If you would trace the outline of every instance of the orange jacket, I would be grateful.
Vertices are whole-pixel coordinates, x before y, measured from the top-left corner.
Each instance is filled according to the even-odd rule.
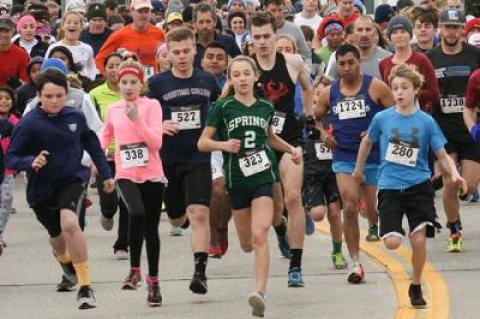
[[[156,53],[157,48],[165,42],[165,35],[163,30],[152,25],[151,25],[144,31],[139,32],[133,29],[131,25],[129,25],[118,30],[109,36],[96,56],[96,67],[104,74],[104,59],[110,54],[121,48],[125,49],[137,55],[144,66],[152,66],[157,72]]]

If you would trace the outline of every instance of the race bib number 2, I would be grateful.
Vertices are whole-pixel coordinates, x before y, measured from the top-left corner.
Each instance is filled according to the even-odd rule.
[[[270,168],[271,164],[265,151],[261,150],[262,151],[253,151],[248,153],[243,157],[239,158],[239,165],[242,172],[245,177],[248,177],[266,170]]]
[[[195,129],[201,128],[201,113],[199,104],[194,106],[188,106],[172,107],[172,113],[171,111],[172,119],[175,122],[179,124],[180,130],[184,130]]]
[[[122,168],[127,169],[125,168],[130,168],[146,166],[149,160],[149,152],[146,144],[142,142],[143,143],[135,143],[123,145],[120,146],[120,156]]]
[[[388,146],[385,159],[390,162],[411,167],[415,167],[417,163],[419,151],[419,147],[412,147],[409,143],[401,142],[398,143],[390,142]]]

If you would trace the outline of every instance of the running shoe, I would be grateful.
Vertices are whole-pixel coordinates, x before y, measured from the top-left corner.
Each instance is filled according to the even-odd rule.
[[[63,272],[63,276],[70,282],[76,284],[77,282],[77,278],[75,269],[72,263],[64,264],[60,262],[59,263]]]
[[[348,282],[353,284],[357,284],[361,283],[364,279],[364,270],[362,265],[358,262],[354,262],[350,271],[347,278]]]
[[[314,234],[315,230],[315,225],[314,221],[309,212],[305,209],[306,225],[305,229],[305,233],[306,235],[310,235]]]
[[[223,253],[221,245],[217,242],[210,246],[209,251],[209,257],[214,258],[220,259],[222,257]]]
[[[462,237],[460,233],[455,233],[450,236],[448,241],[447,252],[453,253],[456,252],[461,252],[462,250],[463,245],[463,241]]]
[[[141,286],[142,280],[141,275],[139,271],[130,271],[129,275],[128,275],[124,281],[121,289],[124,290],[136,290]]]
[[[181,228],[183,227],[178,227],[172,226],[170,230],[169,235],[174,237],[183,236],[185,232],[185,229]]]
[[[107,231],[111,231],[113,229],[114,223],[114,219],[112,218],[107,218],[101,214],[100,217],[100,223],[103,229]]]
[[[96,306],[96,301],[93,290],[90,286],[81,286],[78,292],[77,299],[77,300],[79,304],[79,309],[88,309],[95,308]]]
[[[148,286],[148,292],[147,301],[149,306],[152,307],[157,307],[161,306],[162,302],[162,298],[158,282],[153,282],[155,283],[149,283]]]
[[[480,195],[477,189],[472,195],[472,199],[471,197],[470,202],[475,203],[480,201]]]
[[[189,289],[194,293],[199,294],[205,294],[208,292],[207,279],[204,273],[196,272],[195,272],[190,283]]]
[[[378,226],[376,225],[370,225],[369,228],[368,233],[366,237],[366,241],[369,242],[376,242],[380,240],[379,236],[378,235]]]
[[[75,290],[76,288],[76,282],[73,282],[68,279],[65,275],[62,275],[62,279],[60,283],[57,286],[57,292],[70,292]]]
[[[347,268],[348,265],[346,261],[342,252],[340,251],[341,252],[333,253],[332,252],[331,258],[335,269],[343,269]]]
[[[294,267],[288,271],[288,287],[293,287],[295,288],[300,287],[304,287],[304,284],[302,272],[300,267]]]
[[[121,249],[116,249],[118,250],[114,250],[114,254],[117,260],[128,260],[129,258],[129,254],[127,250]]]
[[[285,258],[289,259],[291,258],[291,254],[289,245],[288,241],[287,232],[286,230],[285,233],[283,236],[279,236],[277,233],[278,246],[282,256]],[[287,221],[285,217],[286,216],[282,216],[282,223],[284,223],[286,228]]]
[[[411,284],[409,287],[409,291],[408,292],[410,300],[412,307],[419,309],[425,308],[427,304],[424,298],[422,293],[421,286],[419,285],[415,285]]]
[[[252,308],[252,315],[256,317],[264,317],[265,307],[265,299],[262,293],[258,292],[255,292],[249,295],[248,302],[249,304]]]

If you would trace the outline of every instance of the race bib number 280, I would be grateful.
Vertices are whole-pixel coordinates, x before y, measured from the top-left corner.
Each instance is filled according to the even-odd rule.
[[[398,143],[390,142],[388,146],[385,158],[388,161],[394,163],[411,167],[415,167],[417,163],[419,151],[419,147],[413,147],[407,143],[403,142]]]

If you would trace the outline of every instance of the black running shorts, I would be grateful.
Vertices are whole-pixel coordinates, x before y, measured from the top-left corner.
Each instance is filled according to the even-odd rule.
[[[163,168],[168,181],[168,185],[165,194],[165,203],[168,216],[172,219],[177,219],[186,214],[187,207],[191,205],[201,205],[209,207],[211,198],[212,188],[211,163],[201,163],[199,164],[183,164],[167,165]]]
[[[70,209],[78,215],[83,207],[86,192],[84,186],[80,183],[73,183],[62,187],[55,192],[49,199],[38,204],[33,209],[39,222],[45,227],[52,238],[57,237],[61,234],[60,217],[60,211],[64,209]]]
[[[380,232],[380,237],[391,235],[405,236],[405,232],[402,227],[402,220],[404,215],[407,216],[410,232],[421,229],[428,224],[433,225],[436,219],[436,212],[434,204],[434,191],[430,179],[424,182],[403,190],[387,190],[383,189],[378,191],[378,204]]]
[[[229,189],[228,193],[229,193],[230,200],[231,204],[231,208],[235,210],[243,209],[251,207],[251,204],[254,199],[264,196],[268,197],[273,198],[273,183],[267,183],[257,187],[241,189]]]
[[[309,210],[314,207],[320,206],[324,206],[329,204],[335,202],[340,199],[340,195],[337,184],[336,177],[336,173],[331,172],[326,175],[314,174],[316,175],[305,175],[304,179],[303,188],[303,198],[304,206]]]
[[[445,147],[448,154],[456,153],[459,161],[462,160],[470,160],[475,162],[480,163],[480,147],[473,142],[474,141],[469,141],[465,143],[453,143],[449,140]]]

